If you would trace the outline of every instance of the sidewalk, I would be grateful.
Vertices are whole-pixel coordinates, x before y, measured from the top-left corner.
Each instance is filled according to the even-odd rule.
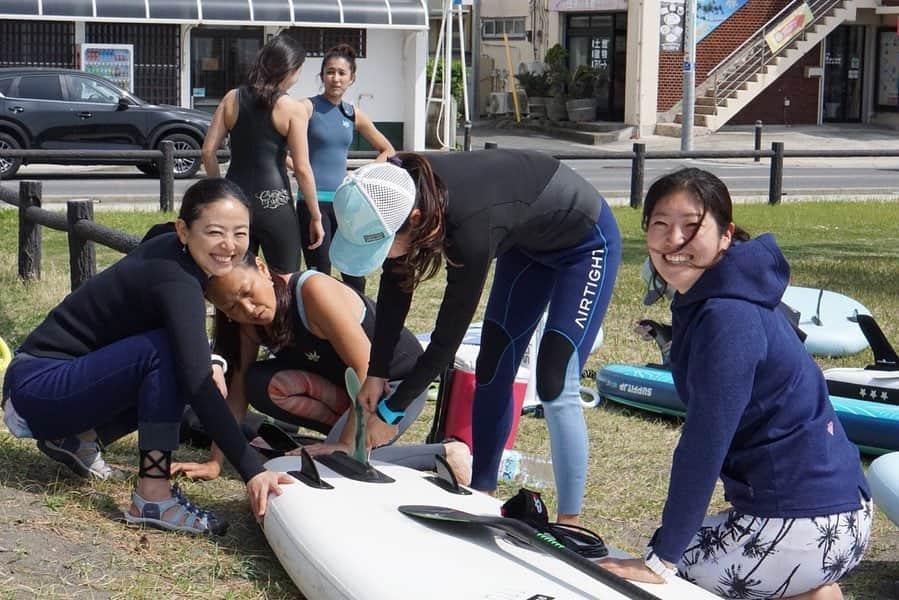
[[[770,151],[772,142],[783,142],[786,150],[835,150],[870,149],[899,150],[899,131],[860,124],[828,124],[820,126],[801,125],[793,126],[772,125],[763,127],[761,149]],[[644,143],[647,151],[680,151],[681,138],[653,135],[599,145],[586,145],[551,137],[529,129],[512,126],[499,128],[495,121],[474,122],[472,129],[472,149],[483,149],[485,141],[496,142],[500,148],[532,149],[553,154],[568,152],[614,152],[631,151],[635,142]],[[754,126],[726,126],[717,132],[693,138],[693,151],[712,150],[741,150],[752,151],[754,147]],[[796,165],[804,164],[829,165],[848,167],[857,164],[887,163],[899,165],[899,157],[858,157],[854,158],[787,158],[784,163]],[[719,159],[731,162],[754,162],[751,158],[741,159]]]

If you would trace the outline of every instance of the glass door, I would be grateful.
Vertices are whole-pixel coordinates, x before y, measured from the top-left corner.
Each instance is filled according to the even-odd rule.
[[[595,94],[597,101],[597,118],[607,120],[623,120],[626,62],[626,13],[599,14],[571,15],[568,19],[568,36],[569,68],[573,70],[580,65],[588,65],[598,70],[598,80]]]
[[[191,86],[192,104],[194,108],[213,112],[221,99],[228,91],[246,82],[248,74],[263,43],[263,29],[258,27],[236,28],[220,28],[216,29],[200,27],[191,31]]]
[[[827,38],[825,42],[824,91],[823,105],[824,111],[823,122],[860,122],[862,118],[863,63],[865,34],[864,26],[852,25],[844,25],[836,28]]]

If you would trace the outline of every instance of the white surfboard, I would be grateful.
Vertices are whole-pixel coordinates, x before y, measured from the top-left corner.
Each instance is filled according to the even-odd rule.
[[[841,356],[854,354],[868,348],[868,341],[854,318],[856,314],[871,314],[866,307],[852,298],[829,290],[792,286],[788,286],[781,300],[800,313],[799,328],[807,335],[805,346],[811,354],[822,356]]]
[[[292,580],[309,600],[480,600],[595,599],[622,600],[628,597],[560,560],[488,528],[475,525],[432,525],[399,513],[399,505],[430,505],[450,507],[474,514],[499,516],[501,503],[496,499],[476,492],[457,496],[426,480],[429,474],[394,465],[375,463],[376,469],[393,479],[394,483],[367,483],[348,479],[316,461],[322,480],[333,488],[318,490],[300,481],[282,486],[283,495],[270,498],[263,526],[268,542]],[[710,600],[717,597],[679,578],[670,584],[636,584],[662,600]],[[280,457],[266,462],[267,470],[288,472],[300,470],[300,457]]]

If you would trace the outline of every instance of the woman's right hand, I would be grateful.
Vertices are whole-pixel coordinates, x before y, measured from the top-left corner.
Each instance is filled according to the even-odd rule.
[[[384,394],[385,388],[389,389],[389,383],[387,379],[382,378],[369,375],[366,378],[357,396],[358,400],[365,410],[371,413],[375,411],[378,403]]]
[[[324,239],[324,233],[321,216],[317,218],[312,218],[309,224],[309,239],[311,243],[307,247],[309,250],[314,249],[320,246]]]

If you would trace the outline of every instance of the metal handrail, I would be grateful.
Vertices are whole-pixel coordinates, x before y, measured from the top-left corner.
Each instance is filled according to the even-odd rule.
[[[833,9],[844,4],[844,0],[794,0],[789,3],[750,37],[733,51],[723,60],[709,71],[706,79],[701,86],[707,89],[711,88],[716,114],[718,107],[723,105],[734,92],[760,73],[779,56],[792,46],[792,43],[784,45],[775,52],[769,50],[765,38],[773,26],[780,23],[784,16],[795,10],[802,4],[807,4],[814,17],[806,24],[799,35],[803,35],[831,13]]]

